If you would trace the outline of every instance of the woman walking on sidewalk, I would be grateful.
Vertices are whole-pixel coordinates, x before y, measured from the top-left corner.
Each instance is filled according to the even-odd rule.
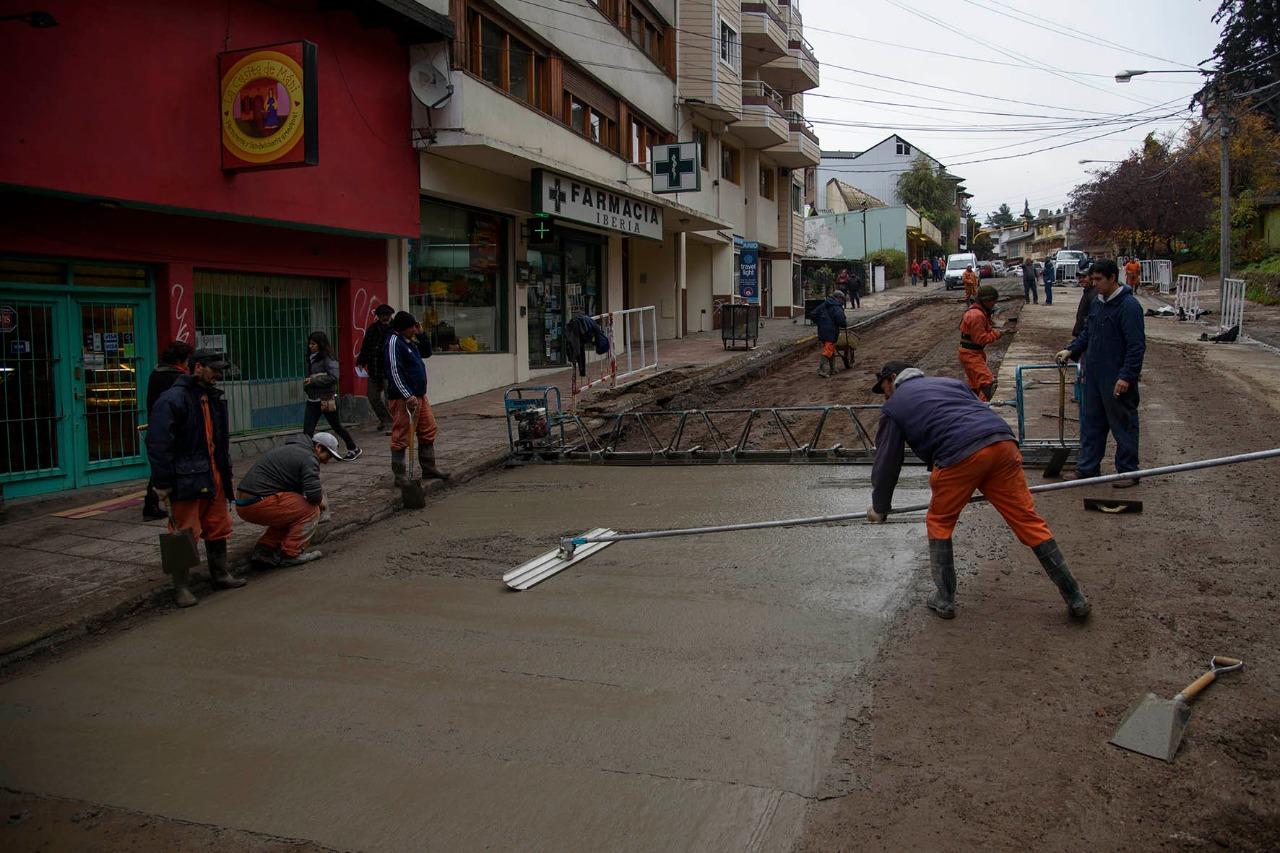
[[[306,398],[303,433],[310,438],[315,434],[315,430],[322,413],[328,422],[333,432],[344,441],[347,450],[344,459],[348,462],[359,457],[362,452],[350,434],[343,426],[338,415],[337,404],[339,365],[327,335],[321,331],[315,331],[308,337],[307,376],[303,381]]]

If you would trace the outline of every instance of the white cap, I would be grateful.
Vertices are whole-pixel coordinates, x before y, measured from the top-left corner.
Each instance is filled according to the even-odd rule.
[[[330,433],[326,432],[318,432],[313,435],[312,440],[314,444],[322,446],[329,454],[332,458],[338,461],[344,461],[343,456],[339,448],[339,443],[336,437]]]

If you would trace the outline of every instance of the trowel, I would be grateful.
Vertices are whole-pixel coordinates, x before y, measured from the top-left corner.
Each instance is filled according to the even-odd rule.
[[[1244,668],[1241,660],[1223,656],[1214,656],[1211,660],[1210,669],[1186,687],[1171,700],[1163,700],[1150,692],[1136,701],[1128,710],[1109,742],[1122,748],[1171,762],[1176,754],[1191,713],[1190,701],[1216,679],[1219,674]]]

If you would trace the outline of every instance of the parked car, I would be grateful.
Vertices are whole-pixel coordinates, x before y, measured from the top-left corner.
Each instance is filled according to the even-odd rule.
[[[1064,249],[1057,252],[1053,259],[1055,276],[1058,281],[1074,281],[1078,279],[1078,270],[1083,261],[1087,261],[1087,254],[1082,251]]]
[[[944,282],[946,290],[963,288],[962,276],[968,265],[977,268],[978,262],[974,253],[956,253],[948,256],[946,269],[944,273]]]
[[[996,269],[993,263],[986,261],[979,262],[978,269],[979,279],[994,278],[996,275]]]
[[[1007,272],[1004,261],[1000,259],[996,259],[991,262],[998,276],[1003,276],[1007,274]]]

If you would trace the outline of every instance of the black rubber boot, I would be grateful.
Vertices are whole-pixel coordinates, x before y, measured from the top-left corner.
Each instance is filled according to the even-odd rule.
[[[954,600],[956,585],[952,539],[929,539],[929,547],[932,576],[937,590],[927,598],[927,606],[943,619],[952,619],[956,616]]]
[[[227,565],[227,540],[205,541],[205,547],[212,587],[219,589],[227,589],[243,587],[247,583],[246,579],[237,577],[230,572]]]
[[[1034,547],[1034,551],[1046,573],[1058,588],[1073,617],[1084,618],[1090,614],[1091,606],[1081,590],[1078,583],[1070,571],[1056,541],[1051,539]]]
[[[178,571],[173,572],[171,576],[174,588],[174,597],[176,605],[181,608],[189,607],[198,604],[198,599],[190,589],[190,571],[187,567]]]
[[[399,487],[404,485],[406,481],[406,450],[397,450],[393,449],[391,453],[391,463],[394,479],[394,486]]]
[[[159,497],[149,483],[144,500],[143,517],[146,521],[165,519],[169,514],[160,506]]]
[[[448,480],[451,474],[441,470],[435,466],[435,452],[433,443],[419,445],[419,451],[420,455],[419,460],[423,479],[433,479]]]

